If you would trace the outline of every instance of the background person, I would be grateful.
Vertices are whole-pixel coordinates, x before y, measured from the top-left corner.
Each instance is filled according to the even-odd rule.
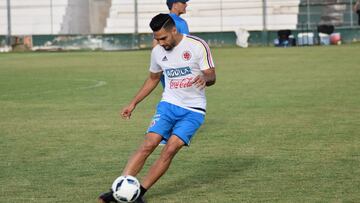
[[[187,4],[188,0],[167,0],[167,5],[169,9],[170,13],[170,15],[174,21],[178,32],[184,34],[190,34],[187,22],[182,18],[179,16],[186,13]]]
[[[186,13],[187,3],[190,0],[167,0],[166,5],[167,3],[168,10],[169,8],[171,18],[174,20],[177,31],[178,32],[182,34],[186,34],[189,35],[189,30],[187,22],[182,18],[179,16]],[[164,75],[162,75],[160,80],[163,88],[165,87],[165,84]],[[160,144],[160,145],[164,145],[166,144],[166,140],[162,140]],[[155,39],[153,42],[153,47],[156,46],[157,42]]]
[[[360,0],[357,0],[353,8],[353,11],[357,13],[358,17],[358,25],[360,25]]]
[[[182,18],[179,16],[186,13],[187,3],[190,0],[167,0],[167,2],[166,3],[170,13],[169,13],[173,20],[174,20],[176,28],[179,33],[186,34],[190,34],[187,22]],[[157,44],[157,40],[153,40],[153,46],[154,48]]]

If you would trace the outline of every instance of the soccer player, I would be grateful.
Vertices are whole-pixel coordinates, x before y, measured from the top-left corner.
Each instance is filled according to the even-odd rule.
[[[141,192],[140,197],[135,201],[139,203],[143,202],[143,196],[147,190],[153,186],[156,182],[168,169],[173,158],[182,147],[189,145],[192,138],[204,121],[206,110],[206,106],[205,87],[215,84],[216,79],[215,68],[210,50],[207,44],[201,39],[193,36],[181,34],[177,31],[174,21],[169,14],[160,14],[151,19],[150,26],[154,34],[154,39],[158,40],[158,45],[153,48],[151,55],[150,72],[148,77],[143,85],[135,96],[131,101],[121,112],[121,116],[125,119],[129,119],[137,105],[148,95],[155,89],[159,82],[162,74],[164,72],[166,85],[163,94],[162,98],[157,107],[157,110],[148,129],[143,142],[129,160],[122,174],[135,176],[140,172],[144,165],[146,160],[159,144],[162,139],[168,140],[167,144],[163,148],[159,157],[152,165],[141,183]],[[100,195],[99,202],[110,202],[114,201],[111,191]]]

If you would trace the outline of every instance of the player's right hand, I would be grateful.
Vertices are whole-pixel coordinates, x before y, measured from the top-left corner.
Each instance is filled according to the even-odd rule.
[[[133,109],[134,111],[135,106],[131,104],[129,105],[122,109],[122,110],[120,114],[123,119],[130,119]]]

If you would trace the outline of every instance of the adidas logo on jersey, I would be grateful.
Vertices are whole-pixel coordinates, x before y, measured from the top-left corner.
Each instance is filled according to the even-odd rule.
[[[165,55],[162,60],[163,61],[168,61],[167,57]]]

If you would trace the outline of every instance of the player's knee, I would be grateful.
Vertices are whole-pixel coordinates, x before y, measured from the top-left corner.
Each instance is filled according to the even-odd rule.
[[[158,145],[158,143],[156,142],[150,141],[145,142],[140,148],[139,151],[143,154],[149,154],[153,152],[154,150]]]
[[[163,154],[165,158],[169,158],[171,159],[175,156],[179,149],[178,147],[174,145],[169,144],[165,147],[164,152]]]

